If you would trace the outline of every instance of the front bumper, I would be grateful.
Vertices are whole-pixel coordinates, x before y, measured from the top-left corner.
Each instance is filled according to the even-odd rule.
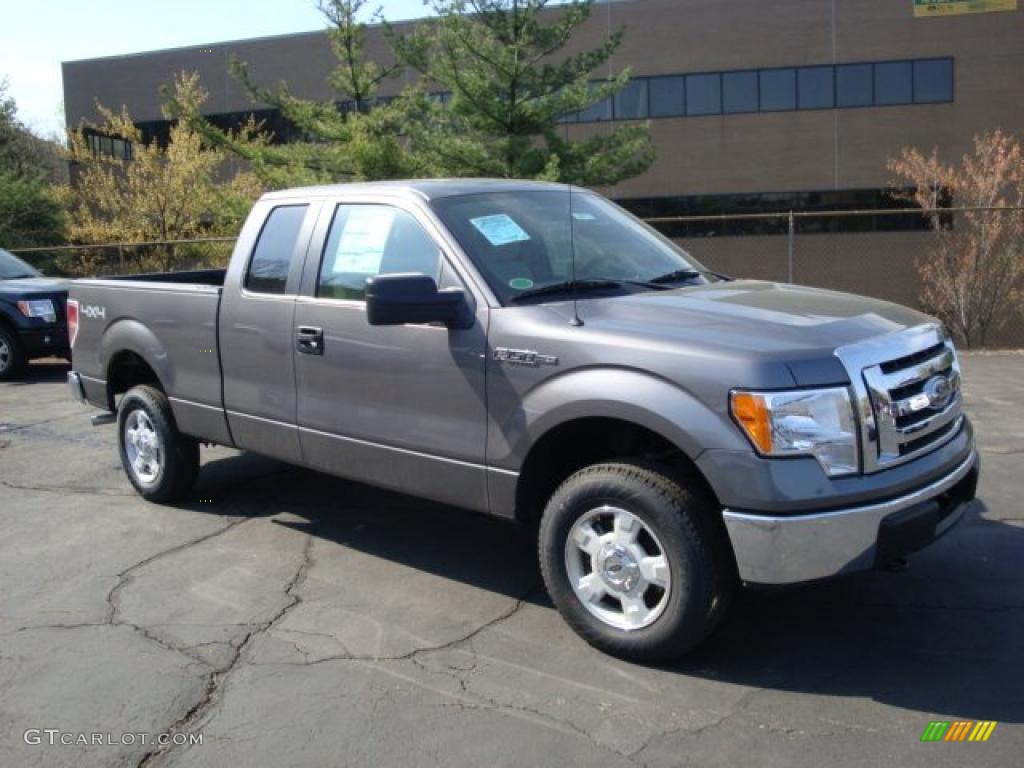
[[[66,326],[56,324],[36,328],[20,329],[19,336],[28,357],[32,359],[51,356],[68,357],[70,353]]]
[[[949,530],[960,520],[967,505],[975,496],[979,467],[978,453],[972,449],[966,459],[946,475],[910,493],[886,501],[819,513],[783,516],[763,515],[725,509],[723,515],[736,558],[740,576],[744,581],[759,584],[788,584],[814,580],[865,569],[923,547]]]

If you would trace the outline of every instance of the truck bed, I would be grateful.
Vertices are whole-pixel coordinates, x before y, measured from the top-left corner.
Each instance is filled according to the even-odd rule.
[[[149,362],[171,402],[180,429],[187,434],[223,439],[222,385],[219,346],[218,317],[225,270],[159,273],[73,281],[69,297],[79,303],[79,325],[72,352],[74,369],[81,374],[88,399],[95,405],[106,408],[110,405],[109,373],[117,355],[134,355]]]
[[[206,270],[171,272],[145,273],[134,275],[114,276],[102,279],[106,280],[154,283],[200,285],[222,287],[225,279],[226,269],[211,269]]]

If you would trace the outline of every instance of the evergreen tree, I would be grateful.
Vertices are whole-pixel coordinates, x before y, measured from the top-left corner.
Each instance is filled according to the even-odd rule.
[[[596,81],[594,73],[607,63],[622,41],[623,31],[616,31],[598,48],[567,56],[561,53],[576,31],[589,18],[594,0],[573,0],[557,6],[549,0],[434,0],[433,8],[438,18],[403,36],[389,27],[389,36],[399,59],[451,94],[448,101],[426,105],[421,118],[407,126],[413,148],[446,175],[550,179],[586,185],[609,185],[644,172],[655,159],[646,123],[629,123],[571,140],[561,119],[611,98],[628,83],[629,70]]]
[[[328,33],[338,64],[327,80],[337,97],[322,102],[293,96],[285,82],[273,89],[257,83],[245,62],[235,58],[230,63],[232,76],[243,86],[253,102],[276,109],[301,137],[298,141],[276,145],[257,122],[252,121],[237,132],[221,131],[203,118],[193,90],[180,78],[172,90],[165,89],[167,117],[183,119],[211,145],[231,151],[250,163],[254,172],[269,186],[281,187],[347,180],[398,178],[428,173],[405,148],[400,135],[413,99],[404,98],[385,104],[375,103],[380,83],[397,76],[403,70],[400,64],[381,65],[367,58],[365,48],[365,24],[358,20],[367,0],[320,0],[319,7],[329,25]]]

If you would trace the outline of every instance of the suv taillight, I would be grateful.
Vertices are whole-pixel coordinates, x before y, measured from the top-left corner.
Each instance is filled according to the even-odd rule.
[[[66,313],[67,319],[69,344],[72,349],[74,347],[79,325],[79,308],[77,300],[68,299],[66,307]]]

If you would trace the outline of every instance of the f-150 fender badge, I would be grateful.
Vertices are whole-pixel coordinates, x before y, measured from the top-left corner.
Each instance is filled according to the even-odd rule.
[[[540,354],[536,351],[505,348],[499,347],[494,349],[493,355],[493,359],[498,362],[502,362],[517,365],[536,367],[543,365],[557,365],[559,361],[558,357],[554,356]]]

